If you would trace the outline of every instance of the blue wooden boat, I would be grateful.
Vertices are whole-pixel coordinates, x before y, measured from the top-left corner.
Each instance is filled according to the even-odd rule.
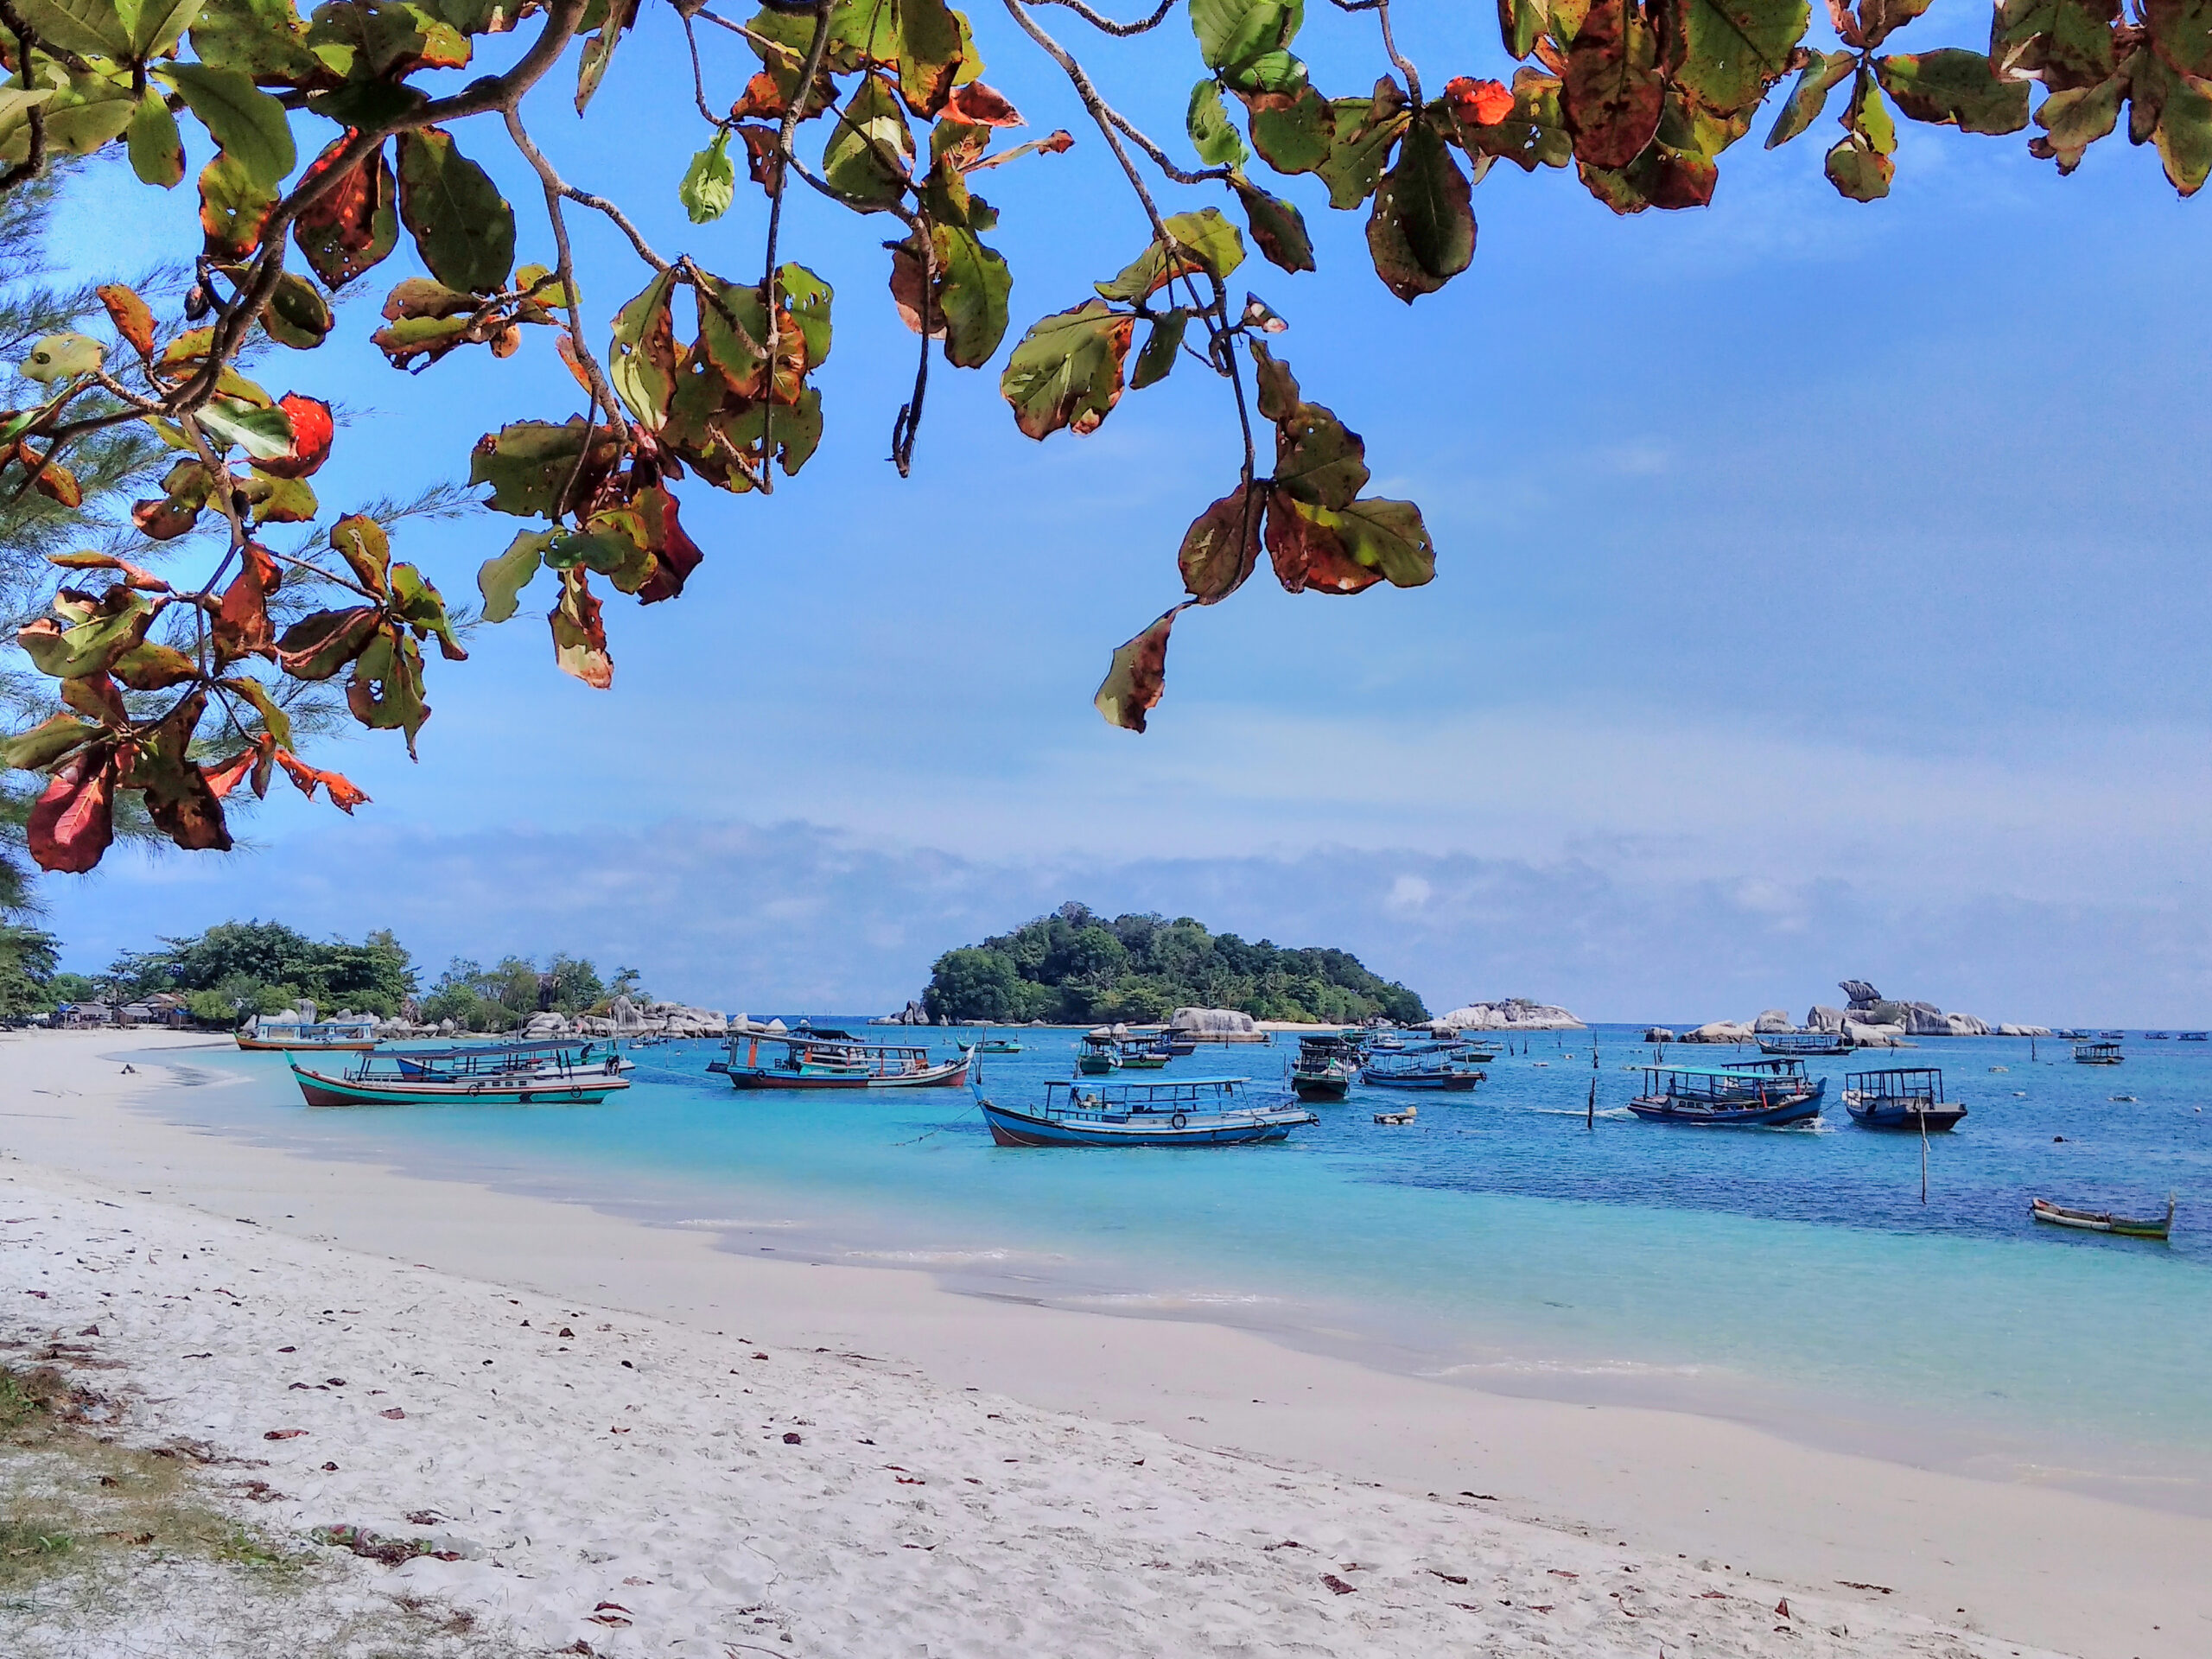
[[[1793,1057],[1840,1055],[1850,1052],[1854,1046],[1844,1033],[1811,1032],[1773,1033],[1758,1037],[1757,1040],[1763,1053],[1770,1056]]]
[[[1644,1092],[1629,1103],[1629,1109],[1641,1120],[1699,1127],[1780,1127],[1818,1117],[1827,1081],[1808,1078],[1801,1060],[1777,1058],[1711,1068],[1648,1066]]]
[[[1001,1104],[982,1096],[977,1086],[977,1104],[997,1145],[1003,1147],[1209,1147],[1281,1141],[1295,1127],[1319,1122],[1315,1113],[1276,1097],[1255,1097],[1246,1078],[1205,1077],[1169,1081],[1099,1083],[1083,1078],[1047,1082],[1041,1103],[1020,1107]]]
[[[1934,1068],[1893,1068],[1847,1074],[1842,1099],[1851,1119],[1863,1128],[1918,1133],[1948,1132],[1968,1114],[1964,1104],[1945,1101],[1942,1071]]]
[[[1464,1092],[1471,1090],[1487,1077],[1484,1071],[1459,1061],[1452,1054],[1452,1045],[1430,1045],[1375,1057],[1362,1068],[1359,1079],[1365,1086],[1398,1090],[1420,1090]]]
[[[709,1063],[708,1072],[724,1075],[741,1090],[829,1090],[957,1086],[966,1083],[974,1051],[963,1047],[951,1060],[935,1059],[926,1046],[864,1043],[841,1031],[802,1031],[782,1037],[752,1032],[733,1034],[727,1042],[725,1059]]]

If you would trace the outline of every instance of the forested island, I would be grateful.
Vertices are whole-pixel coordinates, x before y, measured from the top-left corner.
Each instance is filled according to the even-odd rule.
[[[964,1021],[1157,1022],[1181,1006],[1240,1009],[1261,1020],[1349,1023],[1377,1014],[1402,1023],[1422,1022],[1429,1016],[1421,997],[1403,985],[1382,980],[1346,951],[1325,948],[1287,948],[1211,932],[1194,918],[1128,913],[1108,919],[1071,901],[1007,934],[947,952],[938,960],[922,1001],[928,1016]]]

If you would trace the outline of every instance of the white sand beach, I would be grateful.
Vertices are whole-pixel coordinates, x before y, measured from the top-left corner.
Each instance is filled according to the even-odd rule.
[[[56,1363],[119,1405],[118,1440],[198,1448],[211,1489],[258,1526],[302,1540],[311,1529],[348,1524],[435,1548],[395,1567],[333,1550],[334,1594],[457,1609],[517,1654],[887,1656],[1700,1654],[2193,1659],[2212,1649],[2212,1522],[2018,1482],[2000,1484],[1810,1448],[1743,1426],[1666,1412],[1507,1398],[1287,1350],[1249,1332],[1045,1309],[944,1293],[915,1271],[774,1263],[582,1207],[300,1156],[164,1122],[132,1102],[173,1083],[158,1067],[124,1075],[113,1054],[156,1047],[218,1071],[226,1050],[200,1039],[41,1033],[0,1038],[0,1360]],[[118,1605],[109,1644],[71,1647],[27,1610],[0,1611],[0,1652],[260,1652],[224,1637],[221,1607]]]

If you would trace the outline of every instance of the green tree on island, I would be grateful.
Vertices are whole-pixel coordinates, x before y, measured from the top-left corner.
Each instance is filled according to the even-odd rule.
[[[1071,901],[1007,935],[948,952],[938,959],[922,1001],[929,1015],[967,1021],[1158,1022],[1179,1006],[1236,1008],[1266,1020],[1349,1024],[1376,1014],[1403,1023],[1426,1020],[1428,1013],[1418,995],[1367,970],[1352,955],[1334,949],[1290,949],[1211,932],[1190,917],[1168,921],[1155,914],[1125,914],[1109,920]]]

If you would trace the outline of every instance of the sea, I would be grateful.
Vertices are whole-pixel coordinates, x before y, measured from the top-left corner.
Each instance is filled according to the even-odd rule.
[[[1659,1407],[1752,1423],[1805,1442],[1960,1472],[2064,1486],[2153,1508],[2212,1514],[2212,1043],[2126,1033],[2121,1065],[2081,1065],[2061,1039],[1922,1039],[1915,1048],[1808,1060],[1830,1089],[1818,1122],[1784,1129],[1707,1130],[1643,1123],[1624,1109],[1657,1054],[1637,1025],[1512,1035],[1472,1095],[1356,1090],[1283,1144],[1204,1150],[997,1148],[964,1089],[741,1094],[705,1068],[719,1045],[681,1042],[636,1050],[632,1087],[601,1105],[308,1109],[277,1056],[213,1052],[185,1063],[189,1079],[226,1086],[161,1090],[149,1105],[166,1116],[269,1144],[588,1205],[653,1224],[709,1231],[731,1252],[926,1273],[950,1290],[1130,1318],[1211,1320],[1386,1370],[1516,1395]],[[1933,1065],[1969,1114],[1955,1131],[1928,1139],[1854,1127],[1838,1099],[1849,1070]],[[1011,1030],[1024,1052],[982,1060],[982,1091],[1015,1103],[1071,1074],[1079,1032]],[[2069,1232],[2030,1220],[2030,1198],[2135,1214],[2161,1214],[2171,1192],[2179,1209],[2170,1243]],[[1215,1047],[1128,1080],[1230,1075],[1281,1088],[1294,1039]],[[1758,1051],[1673,1046],[1667,1061],[1711,1065]],[[879,1040],[930,1041],[947,1055],[954,1033],[876,1030]],[[1413,1123],[1378,1126],[1374,1114],[1411,1105]],[[862,1029],[858,1018],[814,1014],[814,1023]]]

